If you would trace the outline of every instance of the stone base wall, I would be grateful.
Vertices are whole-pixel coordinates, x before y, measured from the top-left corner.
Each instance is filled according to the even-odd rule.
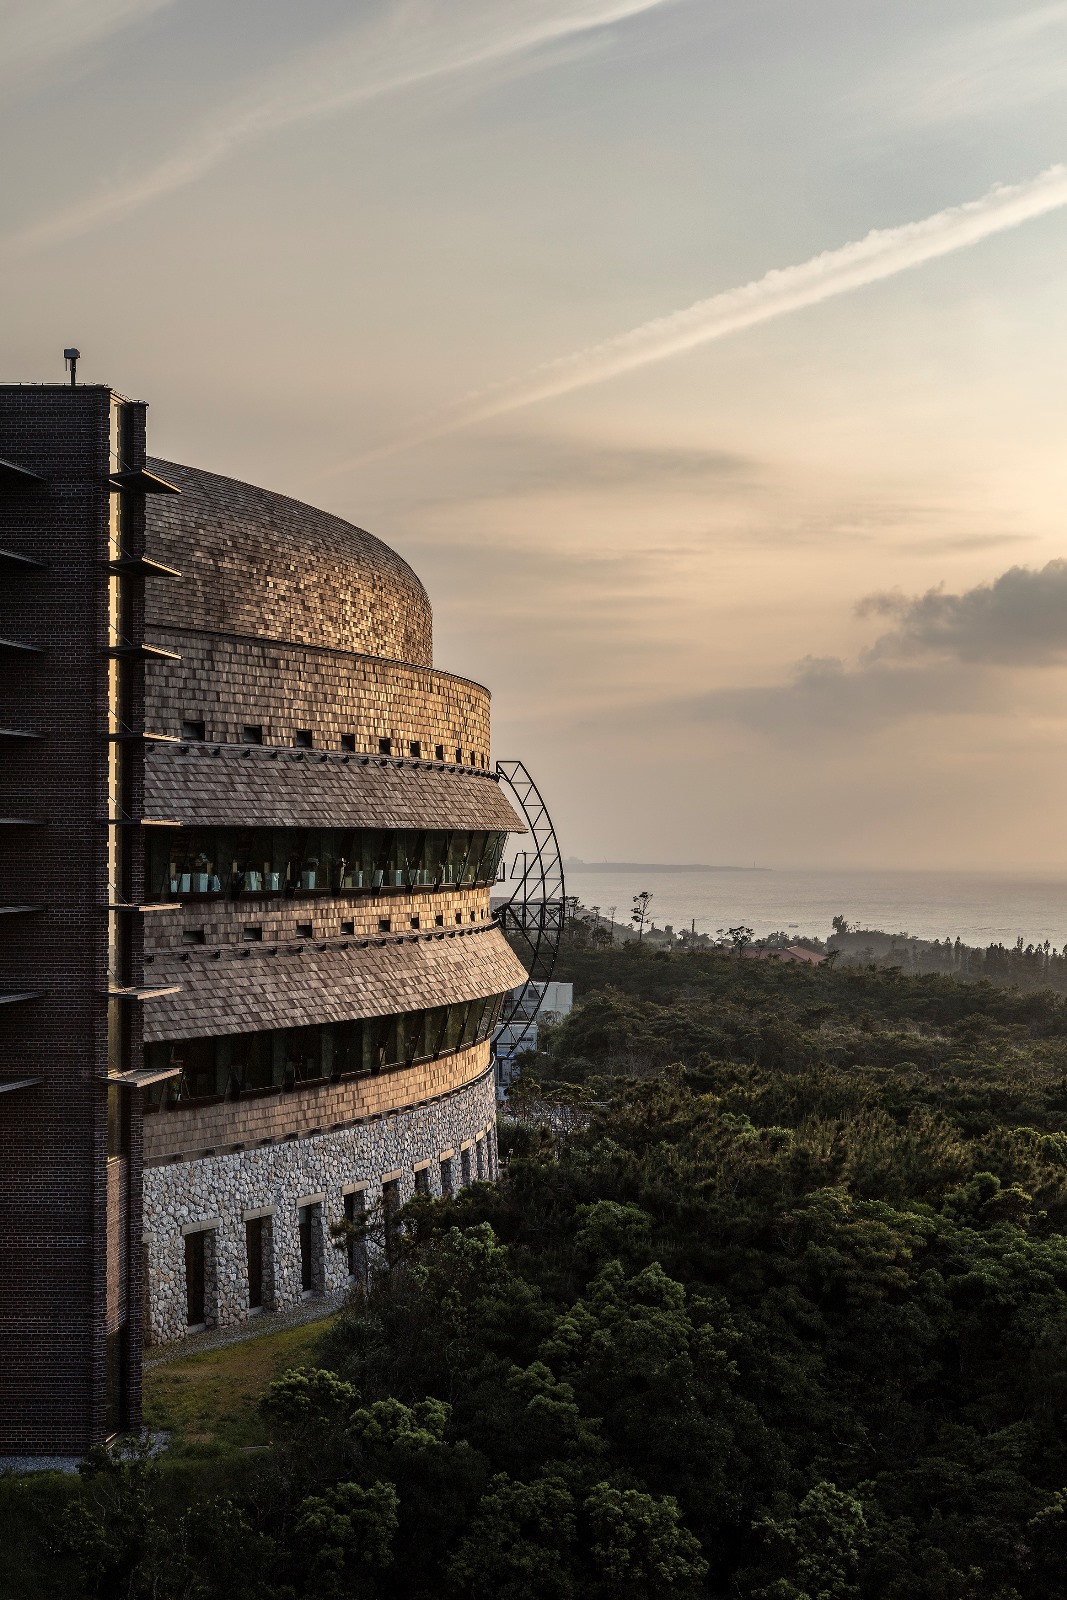
[[[416,1192],[416,1169],[427,1175],[419,1181],[434,1196],[442,1193],[442,1162],[446,1163],[444,1180],[458,1187],[462,1175],[496,1177],[495,1090],[491,1071],[476,1081],[425,1106],[346,1129],[236,1153],[153,1167],[144,1172],[143,1223],[148,1259],[148,1341],[156,1345],[182,1337],[188,1332],[184,1235],[204,1229],[212,1233],[205,1317],[209,1326],[239,1325],[254,1316],[287,1309],[308,1296],[302,1285],[299,1207],[311,1207],[314,1293],[338,1294],[351,1282],[346,1249],[336,1247],[330,1228],[345,1221],[345,1195],[361,1191],[368,1212],[380,1205],[383,1181],[398,1181],[403,1204]],[[269,1260],[263,1273],[266,1308],[249,1312],[245,1222],[256,1215],[269,1217]]]

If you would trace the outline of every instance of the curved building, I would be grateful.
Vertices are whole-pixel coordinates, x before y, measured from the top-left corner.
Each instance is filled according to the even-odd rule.
[[[490,767],[489,692],[433,667],[431,606],[419,579],[395,553],[363,530],[282,496],[145,455],[144,408],[104,388],[0,387],[0,534],[4,787],[1,804],[0,1139],[11,1156],[0,1177],[0,1358],[15,1381],[0,1399],[0,1452],[71,1453],[138,1419],[140,1345],[284,1309],[306,1296],[340,1291],[365,1265],[360,1220],[369,1209],[385,1219],[417,1190],[439,1195],[496,1172],[490,1039],[505,995],[527,976],[490,915],[489,895],[509,832],[524,830]]]

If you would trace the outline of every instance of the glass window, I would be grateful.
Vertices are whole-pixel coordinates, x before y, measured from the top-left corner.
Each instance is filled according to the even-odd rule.
[[[205,1099],[255,1090],[293,1088],[300,1083],[394,1069],[452,1052],[488,1038],[497,1024],[505,997],[500,996],[380,1017],[151,1044],[145,1047],[145,1064],[153,1068],[180,1067],[180,1075],[149,1087],[145,1096],[145,1109],[152,1112],[180,1100]]]

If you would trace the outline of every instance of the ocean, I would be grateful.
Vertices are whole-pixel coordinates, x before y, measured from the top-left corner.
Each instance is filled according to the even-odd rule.
[[[695,921],[697,931],[714,935],[717,929],[740,924],[751,926],[758,938],[779,930],[826,939],[835,915],[845,916],[849,924],[926,939],[958,937],[967,945],[1014,944],[1019,935],[1028,943],[1067,946],[1067,878],[918,871],[820,871],[724,869],[644,870],[623,866],[591,871],[587,865],[566,867],[566,890],[588,906],[599,905],[605,918],[615,905],[615,921],[628,924],[633,896],[641,890],[651,890],[650,916],[661,929],[668,922],[678,931]]]

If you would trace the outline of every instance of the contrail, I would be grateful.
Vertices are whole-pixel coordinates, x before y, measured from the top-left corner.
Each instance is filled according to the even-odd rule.
[[[18,253],[74,237],[127,214],[200,178],[238,149],[287,126],[321,119],[360,104],[457,73],[521,57],[549,44],[596,30],[672,3],[677,0],[507,0],[467,0],[463,7],[446,6],[439,0],[400,0],[371,26],[363,22],[266,75],[248,94],[194,134],[168,157],[139,175],[1,239],[3,253]]]
[[[480,390],[431,415],[401,435],[328,470],[326,476],[504,414],[597,383],[895,275],[967,247],[1067,205],[1067,167],[1057,163],[1027,183],[995,187],[982,198],[940,211],[922,220],[887,229],[873,230],[861,239],[788,268],[771,270],[760,278],[657,319],[608,340],[538,366],[527,375]]]

